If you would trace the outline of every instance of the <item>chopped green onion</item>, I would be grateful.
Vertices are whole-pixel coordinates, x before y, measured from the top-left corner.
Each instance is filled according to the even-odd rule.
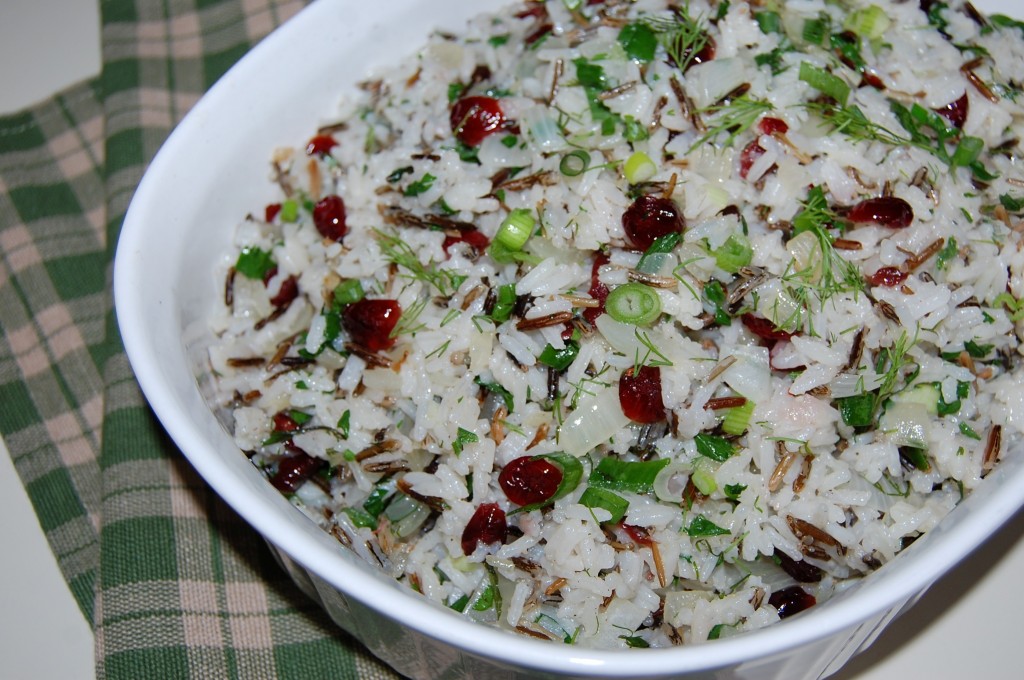
[[[515,284],[502,284],[497,290],[495,301],[491,312],[490,317],[497,325],[509,319],[514,309],[517,297],[515,291]]]
[[[690,478],[694,485],[701,494],[708,496],[718,489],[715,476],[718,466],[709,459],[705,458],[700,458],[695,460],[693,471]]]
[[[952,168],[961,167],[965,167],[976,161],[984,147],[984,141],[978,137],[968,136],[964,136],[958,143],[950,160],[950,165]]]
[[[959,429],[961,433],[970,438],[976,440],[980,440],[981,438],[973,428],[966,422],[961,422],[959,425]]]
[[[802,32],[802,37],[805,42],[821,46],[828,28],[825,21],[821,19],[809,19],[804,22]]]
[[[701,515],[697,515],[683,531],[692,537],[706,537],[724,535],[728,535],[730,531],[715,524]]]
[[[843,422],[852,427],[867,427],[873,423],[875,408],[875,394],[869,393],[836,399]]]
[[[402,194],[407,197],[413,197],[424,193],[432,187],[436,177],[429,173],[425,173],[422,178],[408,185]]]
[[[649,180],[657,173],[657,167],[648,155],[641,151],[636,151],[627,159],[623,167],[624,174],[627,180],[631,184],[635,184]]]
[[[606,457],[594,468],[589,478],[589,483],[591,487],[622,491],[629,491],[639,494],[650,493],[653,489],[654,481],[661,469],[670,463],[670,459],[630,462],[610,457]]]
[[[774,11],[764,11],[753,14],[753,17],[758,24],[761,32],[765,34],[778,33],[783,33],[782,28],[781,17],[779,13]]]
[[[281,220],[284,222],[293,223],[297,221],[298,217],[298,203],[294,200],[288,199],[283,202],[280,214]]]
[[[386,177],[388,183],[394,183],[398,181],[407,174],[413,173],[416,169],[412,166],[405,166],[396,169]]]
[[[536,223],[531,211],[526,209],[513,209],[502,223],[494,240],[510,250],[519,251],[531,236]]]
[[[723,462],[729,459],[735,452],[735,447],[726,438],[718,436],[701,433],[694,436],[694,441],[699,454],[718,462]]]
[[[718,267],[731,274],[735,274],[743,267],[749,265],[752,259],[753,249],[746,237],[739,233],[735,233],[730,235],[724,244],[713,252]]]
[[[590,486],[584,491],[579,500],[580,504],[590,508],[601,508],[606,510],[612,515],[608,522],[615,524],[622,520],[629,506],[629,501],[615,493],[601,488]]]
[[[729,435],[738,436],[744,433],[748,427],[751,416],[755,406],[753,401],[747,400],[743,405],[728,409],[722,422],[722,431]]]
[[[661,301],[656,291],[650,287],[640,283],[630,282],[617,287],[609,293],[605,305],[606,312],[615,320],[624,323],[640,326],[647,326],[654,322],[661,315]]]
[[[898,451],[901,458],[918,470],[924,472],[928,472],[931,468],[926,451],[920,448],[909,446],[901,446]]]
[[[371,492],[363,504],[363,509],[373,517],[379,516],[387,504],[387,500],[396,492],[397,486],[397,482],[392,476],[378,484]]]
[[[845,106],[850,93],[850,86],[840,78],[823,69],[806,62],[801,62],[799,74],[799,79],[825,95],[834,99],[841,105]]]
[[[874,5],[857,9],[848,15],[843,25],[844,28],[868,40],[874,40],[880,38],[891,25],[892,21],[881,7]]]
[[[589,167],[590,161],[590,155],[586,150],[577,149],[565,155],[561,160],[559,166],[560,172],[567,177],[574,177],[579,175],[586,171]]]
[[[365,528],[376,529],[378,524],[376,517],[362,509],[355,507],[347,507],[342,510],[357,528]]]
[[[365,292],[359,279],[348,279],[338,284],[333,291],[333,309],[339,309],[349,304],[357,302],[365,297]]]
[[[649,648],[650,644],[643,638],[639,636],[634,636],[620,635],[619,638],[625,641],[628,647],[633,648]]]
[[[570,341],[561,349],[556,349],[549,343],[537,358],[539,362],[558,371],[564,371],[575,360],[580,348],[578,343]]]

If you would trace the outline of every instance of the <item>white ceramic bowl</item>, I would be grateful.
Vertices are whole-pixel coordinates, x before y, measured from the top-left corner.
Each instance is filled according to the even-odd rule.
[[[273,195],[266,165],[273,147],[303,139],[333,111],[339,94],[366,76],[369,70],[403,57],[434,28],[457,29],[468,16],[501,5],[503,0],[389,0],[385,3],[319,0],[259,45],[210,90],[169,138],[138,187],[123,228],[115,261],[115,304],[125,347],[144,393],[170,435],[211,487],[267,539],[294,580],[323,605],[336,622],[400,672],[415,678],[667,677],[812,678],[830,674],[872,642],[886,624],[1003,523],[1024,502],[1024,459],[1010,454],[984,486],[906,553],[847,593],[773,627],[706,645],[666,650],[594,651],[530,639],[476,624],[401,587],[345,552],[338,542],[299,514],[242,455],[204,400],[206,320],[219,284],[213,280],[214,262],[229,250],[230,235],[241,216]],[[1011,12],[1011,0],[988,0],[979,6]]]

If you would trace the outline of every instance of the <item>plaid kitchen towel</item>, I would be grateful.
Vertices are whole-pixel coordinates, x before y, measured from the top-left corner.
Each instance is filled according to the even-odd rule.
[[[123,216],[143,171],[170,131],[209,86],[262,37],[302,7],[299,0],[101,0],[103,67],[100,76],[19,114],[0,118],[0,429],[66,581],[95,634],[97,678],[393,678],[398,677],[339,629],[289,581],[256,534],[205,486],[172,443],[145,404],[125,356],[117,330],[111,295],[112,257]]]

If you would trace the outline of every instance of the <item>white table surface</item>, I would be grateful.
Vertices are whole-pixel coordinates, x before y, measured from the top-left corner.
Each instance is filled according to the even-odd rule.
[[[1024,677],[1020,669],[1021,629],[1018,612],[1024,611],[1024,589],[1019,585],[1024,569],[1024,513],[1019,513],[1002,530],[929,591],[917,606],[891,625],[868,652],[857,658],[834,678],[846,680],[1014,678]],[[82,680],[94,678],[91,633],[60,574],[6,450],[0,440],[0,592],[0,679]],[[0,113],[16,111],[99,71],[98,3],[93,0],[0,0]],[[974,0],[982,11],[1010,11],[1018,0]]]

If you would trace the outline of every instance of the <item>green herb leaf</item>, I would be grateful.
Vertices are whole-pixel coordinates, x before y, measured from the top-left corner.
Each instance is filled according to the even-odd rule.
[[[723,489],[725,496],[731,500],[738,501],[741,493],[747,488],[747,485],[739,484],[730,484],[724,486]]]
[[[407,174],[411,174],[415,171],[413,166],[405,166],[396,169],[387,176],[387,182],[392,183],[398,182],[403,177]]]
[[[649,461],[623,461],[617,458],[605,457],[592,471],[588,481],[590,486],[617,491],[629,491],[639,494],[645,494],[653,491],[654,480],[659,472],[670,463],[669,459],[660,459]]]
[[[514,411],[514,400],[513,395],[509,391],[499,384],[495,382],[488,382],[477,376],[474,381],[477,385],[502,399],[509,414]]]
[[[264,251],[257,247],[247,247],[242,249],[235,264],[235,270],[248,278],[256,280],[262,280],[271,271],[277,266],[272,257],[271,253]]]
[[[580,496],[579,503],[590,508],[602,508],[612,514],[608,522],[615,525],[622,520],[629,507],[629,501],[615,493],[598,487],[588,486]]]
[[[552,345],[547,344],[542,352],[538,357],[539,362],[558,371],[563,371],[574,361],[579,351],[580,347],[578,343],[569,340],[562,349],[555,349]]]
[[[407,186],[402,194],[407,197],[413,197],[424,193],[430,189],[437,178],[429,173],[425,173],[423,177]]]
[[[870,393],[836,399],[843,422],[852,427],[868,427],[873,423],[875,410],[875,395]]]
[[[622,635],[618,638],[625,641],[628,647],[633,648],[649,648],[650,644],[643,638],[639,636],[632,636]]]
[[[350,424],[351,414],[350,410],[346,409],[341,416],[337,424],[337,429],[341,432],[344,439],[348,439],[350,434]]]
[[[723,535],[729,535],[730,531],[715,524],[703,516],[698,515],[694,517],[684,531],[692,537],[707,537]]]
[[[734,445],[724,438],[719,436],[701,433],[694,436],[694,441],[699,454],[718,462],[723,462],[727,460],[735,453],[735,449]]]
[[[457,427],[457,435],[455,439],[452,443],[452,448],[456,456],[460,456],[466,443],[475,443],[479,441],[479,437],[474,433],[461,427]]]
[[[648,26],[642,23],[631,23],[623,27],[618,36],[618,40],[629,57],[643,63],[648,63],[653,60],[658,44],[656,35]]]

